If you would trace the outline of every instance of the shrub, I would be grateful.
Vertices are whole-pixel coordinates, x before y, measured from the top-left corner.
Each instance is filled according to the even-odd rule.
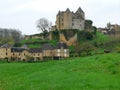
[[[75,51],[80,54],[79,55],[79,56],[84,55],[86,54],[87,56],[93,54],[91,53],[95,48],[92,44],[88,43],[83,43],[85,44],[79,44],[75,47]]]
[[[14,47],[21,47],[23,45],[20,43],[16,43],[15,42]]]
[[[119,54],[120,52],[120,47],[116,47],[116,50]]]
[[[91,32],[85,31],[79,31],[78,34],[78,41],[80,42],[86,40],[92,40],[93,38],[93,34]]]
[[[52,34],[52,38],[55,40],[59,40],[59,31],[53,31]]]

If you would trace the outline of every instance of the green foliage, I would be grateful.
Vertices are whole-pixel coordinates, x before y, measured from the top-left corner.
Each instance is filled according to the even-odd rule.
[[[97,32],[96,34],[96,38],[95,36],[94,41],[96,41],[100,43],[108,42],[112,40],[111,39],[109,36],[105,35],[101,34],[103,33]]]
[[[1,37],[0,39],[0,43],[1,45],[7,43],[5,44],[13,45],[14,43],[14,39],[11,37]]]
[[[93,34],[96,35],[97,31],[97,29],[94,25],[93,27]]]
[[[87,40],[92,40],[93,39],[93,35],[92,32],[84,31],[79,31],[78,34],[78,41],[81,42]]]
[[[21,47],[22,45],[22,44],[18,42],[14,44],[14,47]]]
[[[112,50],[117,50],[114,48],[119,47],[120,47],[120,39],[116,38],[112,38],[106,35],[104,35],[99,32],[97,32],[96,36],[91,42],[94,46],[98,48]]]
[[[120,52],[120,47],[116,47],[116,50],[119,54]]]
[[[52,31],[52,39],[54,40],[58,40],[59,42],[59,36],[60,38],[59,31],[55,30],[57,31]]]
[[[95,48],[92,44],[88,43],[82,43],[84,44],[79,44],[75,47],[75,51],[79,54],[80,57],[84,52],[85,56],[86,54],[87,56],[92,54],[92,52]]]
[[[88,30],[92,29],[92,23],[94,23],[90,20],[85,20],[85,30]]]
[[[106,54],[93,56],[76,58],[72,58],[69,60],[50,61],[46,62],[38,63],[25,63],[27,62],[21,63],[0,63],[0,90],[81,90],[119,90],[120,88],[120,84],[119,86],[120,80],[120,60],[119,53],[113,53],[109,54]]]
[[[21,40],[19,43],[23,45],[25,44],[28,45],[29,48],[38,48],[42,46],[44,44],[48,43],[53,45],[57,45],[55,44],[59,41],[55,40],[42,40],[38,38],[31,38],[27,40]]]
[[[65,38],[68,40],[72,37],[77,33],[78,33],[79,30],[77,29],[63,29],[65,30],[60,30],[60,33],[64,34]]]
[[[113,39],[108,36],[101,34],[103,33],[97,32],[96,33],[96,37],[95,35],[94,39],[90,42],[96,47],[102,48],[100,47],[105,45],[103,44],[113,41],[111,40]],[[110,46],[110,45],[109,44],[109,46]]]

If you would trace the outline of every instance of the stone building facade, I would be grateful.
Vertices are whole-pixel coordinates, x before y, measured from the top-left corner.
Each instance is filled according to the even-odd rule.
[[[56,25],[55,25],[57,30],[70,29],[75,29],[84,30],[85,22],[85,14],[83,10],[79,7],[77,11],[75,12],[70,11],[67,7],[66,11],[59,11],[57,15],[56,16]],[[55,30],[54,28],[53,30]]]
[[[8,45],[4,45],[0,47],[0,58],[1,60],[5,59],[13,61],[27,61],[33,59],[31,60],[37,61],[37,60],[41,61],[45,58],[51,58],[53,59],[55,57],[60,58],[58,57],[68,58],[69,56],[69,49],[68,49],[66,44],[64,43],[59,43],[55,46],[50,45],[52,44],[45,44],[41,47],[43,48],[29,48],[13,47],[9,47]],[[60,55],[59,53],[60,51]]]
[[[110,24],[105,28],[98,28],[99,32],[102,32],[100,33],[105,34],[112,37],[120,37],[120,25],[116,24]]]

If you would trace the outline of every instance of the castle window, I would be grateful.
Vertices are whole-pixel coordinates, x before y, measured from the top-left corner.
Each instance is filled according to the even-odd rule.
[[[74,26],[74,23],[72,23],[72,26]]]
[[[6,55],[7,57],[7,52]]]
[[[62,27],[64,25],[62,22]]]

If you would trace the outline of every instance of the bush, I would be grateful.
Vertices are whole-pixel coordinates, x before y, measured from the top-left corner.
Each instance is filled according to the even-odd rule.
[[[79,31],[78,34],[78,41],[80,42],[86,40],[92,40],[93,38],[93,34],[91,32],[85,31]]]
[[[78,44],[75,49],[76,52],[79,53],[79,56],[83,55],[85,55],[83,56],[88,55],[86,56],[91,55],[93,54],[91,53],[95,48],[92,44],[88,43],[83,43],[85,44]]]
[[[120,47],[116,47],[116,50],[119,54],[120,52]]]
[[[63,29],[65,30],[60,30],[60,33],[64,34],[65,38],[68,40],[72,37],[77,33],[78,33],[79,30],[77,29]]]
[[[14,47],[21,47],[23,45],[20,43],[16,43],[15,42]]]
[[[52,31],[52,36],[53,40],[59,40],[59,31]]]

